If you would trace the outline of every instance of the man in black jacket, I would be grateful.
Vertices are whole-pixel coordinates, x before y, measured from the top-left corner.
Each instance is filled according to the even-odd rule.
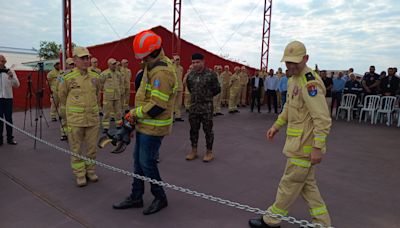
[[[262,90],[263,83],[263,79],[260,77],[259,76],[259,72],[256,72],[256,75],[251,79],[250,84],[252,89],[251,112],[253,112],[255,102],[257,102],[258,113],[260,113],[260,105],[261,107],[260,101]]]

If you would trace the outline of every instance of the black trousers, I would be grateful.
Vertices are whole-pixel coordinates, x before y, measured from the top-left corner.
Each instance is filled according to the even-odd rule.
[[[12,124],[13,123],[12,118],[13,103],[13,99],[4,98],[0,98],[0,117],[5,119],[8,122]],[[6,124],[7,139],[8,141],[13,139],[12,128],[11,126],[7,125]],[[4,140],[3,139],[3,134],[4,122],[0,120],[0,141]]]
[[[258,90],[254,90],[252,91],[251,104],[251,111],[253,111],[255,104],[256,102],[257,104],[257,108],[259,113],[260,111],[260,106],[261,108],[260,99],[261,97],[260,90],[256,89]]]
[[[336,102],[336,113],[337,115],[337,110],[341,103],[342,94],[344,93],[341,92],[332,92],[332,98],[331,107],[331,111],[333,111],[333,108]]]
[[[269,113],[271,110],[271,104],[273,102],[274,109],[275,113],[278,113],[277,108],[277,95],[275,90],[267,90],[266,93],[267,98],[267,102]],[[271,101],[272,98],[272,102]]]

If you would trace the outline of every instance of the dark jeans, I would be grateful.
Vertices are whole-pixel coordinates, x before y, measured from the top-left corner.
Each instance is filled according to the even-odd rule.
[[[6,121],[12,124],[13,123],[12,118],[13,103],[13,99],[0,98],[0,117],[4,118]],[[7,141],[9,141],[13,139],[12,127],[8,125],[6,125],[7,139]],[[4,140],[3,139],[3,131],[4,125],[3,121],[0,121],[0,141]]]
[[[331,111],[333,111],[333,108],[336,102],[336,113],[337,115],[337,110],[341,103],[342,94],[344,93],[340,92],[337,92],[333,91],[332,94],[332,100],[331,107]]]
[[[278,113],[277,108],[277,95],[275,90],[267,90],[266,93],[267,99],[268,111],[271,112],[271,103],[273,102],[274,110],[275,113]],[[271,101],[272,98],[272,102]]]
[[[287,91],[283,91],[282,93],[281,91],[281,97],[282,111],[284,106],[284,105],[286,102]]]
[[[260,100],[261,94],[260,90],[256,89],[258,90],[253,90],[252,93],[251,107],[251,111],[253,111],[255,104],[256,102],[257,104],[257,108],[259,113],[260,111],[260,107],[261,105]]]
[[[136,132],[136,139],[134,153],[134,173],[139,175],[148,177],[156,180],[161,181],[156,159],[158,158],[159,150],[163,137],[164,136],[151,136]],[[132,185],[132,190],[131,197],[135,200],[142,199],[144,192],[144,181],[134,178]],[[161,186],[155,184],[151,184],[151,191],[153,195],[157,198],[161,199],[166,197],[164,190]]]

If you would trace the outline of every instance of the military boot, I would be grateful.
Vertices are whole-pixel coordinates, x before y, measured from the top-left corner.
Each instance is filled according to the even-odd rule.
[[[214,158],[214,156],[211,150],[207,150],[207,151],[204,157],[203,158],[203,162],[209,162],[213,160]]]
[[[86,175],[87,179],[92,182],[96,182],[98,181],[98,177],[95,173],[94,171],[88,171]]]
[[[197,152],[197,148],[192,148],[192,151],[188,154],[186,156],[186,160],[188,160],[188,161],[196,159],[198,157]]]
[[[82,187],[86,186],[87,183],[86,178],[85,176],[78,176],[76,179],[76,183],[78,187]]]

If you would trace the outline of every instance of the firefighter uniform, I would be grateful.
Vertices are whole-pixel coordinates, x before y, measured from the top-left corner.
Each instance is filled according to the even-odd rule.
[[[230,82],[230,77],[231,79],[232,74],[229,70],[229,66],[227,64],[224,68],[224,72],[221,73],[222,80],[221,97],[221,102],[223,106],[227,106],[228,104],[229,99],[230,95],[230,90],[229,86]]]
[[[263,68],[259,73],[259,77],[263,79],[264,83],[267,76],[269,74],[267,73],[265,68]],[[260,102],[262,106],[264,103],[265,91],[262,89]]]
[[[213,103],[214,111],[214,115],[224,115],[221,112],[221,93],[219,93],[213,97]],[[216,73],[220,87],[221,88],[222,88],[222,84],[223,80],[221,76],[222,70],[222,66],[220,65],[216,65],[214,68],[214,72]]]
[[[62,111],[66,117],[69,131],[68,138],[71,151],[75,153],[80,154],[92,159],[96,159],[97,141],[99,134],[99,101],[98,96],[101,88],[98,74],[92,71],[82,72],[75,67],[70,73],[66,74],[60,82],[59,89],[59,94]],[[95,166],[93,163],[87,162],[77,157],[71,156],[71,164],[73,171],[77,178],[77,182],[78,186],[82,186],[86,185],[86,176],[92,181],[97,181],[97,177],[95,174]],[[88,56],[89,52],[86,48],[78,47],[74,51],[74,56]],[[86,142],[86,155],[83,151],[81,147],[83,142]]]
[[[101,73],[100,77],[100,81],[102,86],[103,92],[103,108],[104,114],[102,122],[102,126],[105,131],[109,129],[111,116],[113,117],[118,125],[121,121],[121,101],[120,103],[121,96],[121,92],[122,78],[120,74],[116,69],[112,70],[109,68]],[[117,63],[115,59],[111,58],[108,61],[109,66],[111,67]]]
[[[58,101],[57,101],[55,96],[54,95],[54,91],[58,90],[57,89],[57,78],[60,74],[61,73],[59,69],[54,68],[54,69],[50,71],[47,75],[47,78],[48,84],[51,90],[50,93],[50,101],[51,103],[50,116],[53,121],[55,121],[58,119],[57,112],[58,104],[57,106]],[[58,61],[54,66],[59,65]]]
[[[239,73],[240,75],[240,69],[239,67],[235,67],[235,72],[231,77],[229,83],[229,113],[238,112],[237,107],[239,99],[238,96],[239,96],[240,88],[240,78]]]
[[[101,69],[97,67],[98,63],[98,62],[97,58],[92,57],[91,60],[91,66],[87,69],[93,71],[99,74],[100,75],[101,73]]]
[[[190,110],[189,109],[191,102],[191,96],[189,90],[188,90],[186,81],[188,76],[190,72],[190,68],[185,75],[183,79],[183,87],[185,88],[184,95],[184,106],[186,110]]]
[[[128,60],[124,59],[121,61],[122,65],[121,72],[123,76],[123,86],[124,84],[123,91],[123,96],[121,101],[122,105],[122,110],[129,110],[130,96],[131,77],[131,70],[127,68]]]
[[[177,76],[178,85],[177,89],[176,98],[174,109],[175,117],[176,120],[182,120],[181,115],[181,110],[183,94],[183,82],[182,84],[183,78],[182,79],[183,73],[183,68],[179,63],[179,56],[174,56],[176,62],[174,64]]]
[[[246,106],[247,96],[247,86],[249,79],[247,72],[245,67],[242,67],[241,70],[240,75],[239,73],[240,79],[240,89],[238,97],[240,101],[239,104],[242,106]]]

